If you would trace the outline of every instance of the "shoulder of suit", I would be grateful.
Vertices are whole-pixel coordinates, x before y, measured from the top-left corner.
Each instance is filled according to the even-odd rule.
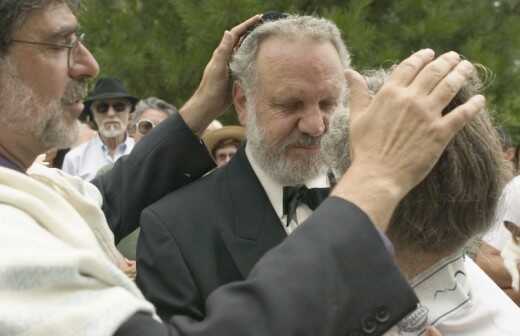
[[[181,212],[193,211],[193,209],[198,207],[200,209],[199,205],[205,202],[209,202],[214,200],[219,188],[216,188],[214,184],[223,176],[220,168],[214,170],[195,181],[189,184],[169,193],[159,200],[146,208],[160,215],[164,213]]]

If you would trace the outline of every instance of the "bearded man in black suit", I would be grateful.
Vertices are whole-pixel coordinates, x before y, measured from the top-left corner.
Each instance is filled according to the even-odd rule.
[[[187,187],[171,194],[146,209],[141,216],[141,234],[138,246],[138,284],[147,298],[154,303],[160,316],[166,319],[180,313],[201,320],[207,315],[205,300],[220,285],[246,278],[257,261],[269,250],[277,245],[312,213],[313,209],[326,197],[332,181],[328,177],[322,145],[332,115],[346,113],[346,84],[344,73],[350,66],[349,55],[336,26],[330,21],[313,17],[291,16],[259,25],[245,38],[233,57],[230,67],[235,78],[233,97],[240,121],[247,127],[247,144],[239,150],[229,164]],[[388,253],[382,242],[386,238],[371,227],[357,227],[348,243],[359,257],[348,260],[352,278],[341,280],[351,282],[352,311],[345,314],[345,325],[347,330],[379,335],[404,316],[413,304],[409,297],[397,294],[403,290],[401,276],[387,260],[380,257]],[[460,58],[443,55],[436,65],[444,75],[456,71]],[[313,312],[313,316],[302,317],[302,321],[323,318],[326,312]],[[426,100],[421,90],[409,99]],[[305,255],[305,247],[301,245],[293,253]],[[444,99],[452,93],[447,93],[440,101],[440,105],[449,103]],[[308,272],[320,272],[320,264]],[[399,104],[381,107],[399,109]],[[417,76],[421,81],[432,78]],[[435,78],[435,83],[442,83],[441,78]],[[288,284],[279,283],[282,288]]]

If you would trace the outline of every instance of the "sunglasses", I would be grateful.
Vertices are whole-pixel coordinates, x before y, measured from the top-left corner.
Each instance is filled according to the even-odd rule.
[[[136,125],[136,129],[140,134],[145,135],[151,131],[156,125],[155,123],[150,120],[146,119],[142,119],[138,121]]]
[[[93,104],[92,106],[92,110],[98,113],[103,114],[107,113],[111,106],[113,110],[118,113],[129,111],[131,107],[129,103],[123,102],[99,102],[101,103]]]

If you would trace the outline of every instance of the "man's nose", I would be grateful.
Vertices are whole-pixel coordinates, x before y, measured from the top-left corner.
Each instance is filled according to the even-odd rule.
[[[74,63],[69,70],[69,75],[73,78],[77,79],[82,78],[94,78],[98,75],[99,71],[99,66],[96,60],[92,54],[85,45],[80,42],[78,46],[79,49],[75,57]]]
[[[317,107],[312,107],[305,111],[304,115],[300,119],[298,125],[299,130],[303,133],[307,134],[314,137],[318,137],[322,135],[326,132],[327,126],[327,118],[325,114]]]
[[[107,112],[107,116],[111,116],[111,117],[116,115],[117,114],[113,106],[111,105],[109,105]]]

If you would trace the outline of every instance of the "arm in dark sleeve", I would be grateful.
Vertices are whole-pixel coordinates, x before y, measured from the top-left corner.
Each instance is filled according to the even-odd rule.
[[[367,216],[354,205],[332,196],[322,204],[312,216],[281,244],[266,254],[256,265],[246,281],[231,283],[214,291],[206,301],[206,318],[199,322],[185,316],[175,316],[169,320],[168,329],[163,329],[149,320],[149,331],[127,326],[135,323],[135,316],[122,326],[116,336],[150,335],[229,336],[306,335],[313,336],[380,335],[414,309],[418,301],[414,293],[400,273],[384,245],[377,231]]]
[[[175,238],[168,231],[161,220],[151,208],[144,210],[141,216],[141,228],[138,245],[137,262],[138,267],[137,284],[147,299],[156,307],[157,313],[164,321],[175,315],[189,316],[200,321],[204,318],[204,302],[180,250]]]
[[[138,227],[140,213],[147,206],[163,197],[164,195],[193,181],[214,167],[214,163],[205,147],[187,126],[180,115],[176,113],[160,124],[148,135],[139,142],[128,156],[120,158],[116,163],[113,169],[92,181],[100,191],[103,197],[103,204],[102,208],[115,237],[116,243]]]

